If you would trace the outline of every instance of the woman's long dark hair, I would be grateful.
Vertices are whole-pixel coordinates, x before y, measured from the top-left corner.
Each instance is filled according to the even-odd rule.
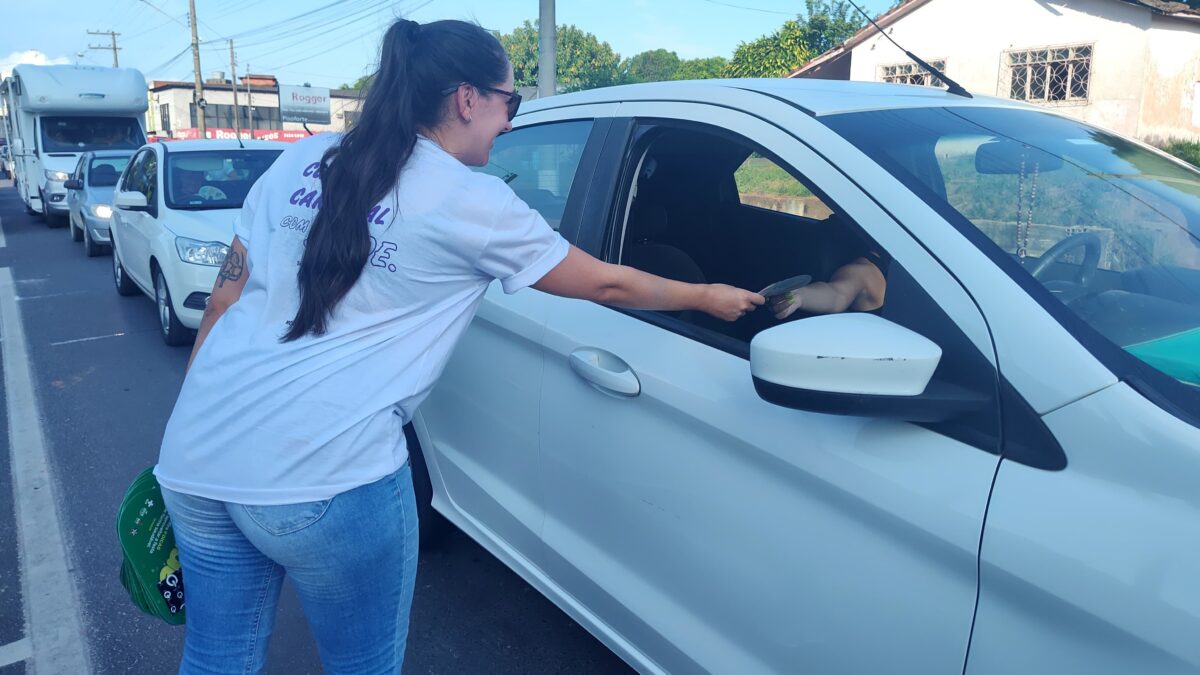
[[[323,335],[335,308],[358,280],[370,254],[369,211],[393,189],[403,168],[413,152],[418,128],[434,128],[440,121],[447,97],[440,92],[464,82],[484,88],[502,84],[507,76],[507,57],[497,38],[477,25],[452,19],[422,25],[409,20],[397,20],[387,31],[383,39],[379,68],[368,88],[358,122],[322,156],[320,175],[321,188],[320,207],[309,230],[297,277],[300,297],[299,309],[281,341],[293,341],[308,334]]]

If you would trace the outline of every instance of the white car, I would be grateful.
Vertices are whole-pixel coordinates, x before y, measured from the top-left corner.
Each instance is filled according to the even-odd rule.
[[[114,283],[119,294],[130,295],[142,291],[157,302],[163,338],[170,345],[186,344],[199,326],[209,295],[233,238],[233,221],[252,185],[266,171],[287,145],[275,141],[196,140],[150,143],[138,150],[122,173],[116,191],[110,227]]]
[[[720,282],[754,290],[803,273],[824,282],[840,265],[865,256],[887,276],[886,303],[876,312],[774,319],[765,308],[729,324],[698,314],[622,310],[527,290],[508,297],[494,284],[434,391],[417,412],[410,435],[427,541],[437,534],[429,505],[490,550],[639,671],[647,673],[1196,673],[1200,665],[1200,172],[1162,153],[1044,108],[916,86],[769,79],[633,85],[552,97],[531,103],[496,142],[489,167],[574,244],[594,255],[686,281]]]

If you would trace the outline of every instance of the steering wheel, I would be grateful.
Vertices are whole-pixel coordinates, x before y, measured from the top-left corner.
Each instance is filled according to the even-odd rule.
[[[1031,275],[1059,297],[1064,303],[1081,297],[1094,279],[1098,268],[1102,251],[1102,242],[1099,236],[1091,232],[1080,232],[1062,239],[1045,252],[1031,270]],[[1084,257],[1073,279],[1068,281],[1056,280],[1049,280],[1045,278],[1052,266],[1068,252],[1080,247],[1084,248]]]

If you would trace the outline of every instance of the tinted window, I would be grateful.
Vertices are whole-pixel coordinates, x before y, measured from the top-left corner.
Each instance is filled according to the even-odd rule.
[[[502,178],[522,200],[540,213],[555,230],[560,227],[568,196],[593,123],[589,121],[573,121],[540,125],[518,129],[500,136],[495,141],[488,164],[478,170]]]
[[[91,150],[120,149],[135,149],[145,143],[145,138],[136,120],[132,118],[100,117],[42,117],[41,122],[42,150],[49,153],[81,152]]]
[[[1009,265],[1010,272],[1036,281],[1073,314],[1113,344],[1180,382],[1200,387],[1200,172],[1121,138],[1074,121],[1034,111],[977,108],[864,112],[829,117],[825,122],[873,158],[935,207],[968,222],[1018,265]]]
[[[107,157],[105,158],[95,158],[91,161],[88,171],[88,182],[89,186],[106,187],[115,186],[120,175],[130,161],[129,157]]]
[[[144,182],[143,166],[149,153],[148,151],[143,151],[135,156],[125,173],[121,189],[127,191],[141,192],[145,193]]]
[[[246,195],[254,183],[271,166],[282,150],[249,150],[231,149],[194,152],[170,152],[166,154],[167,171],[165,177],[168,206],[175,209],[203,210],[241,208]]]

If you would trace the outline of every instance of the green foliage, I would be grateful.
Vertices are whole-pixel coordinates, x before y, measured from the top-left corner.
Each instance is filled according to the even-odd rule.
[[[360,91],[369,87],[374,78],[374,74],[359,77],[353,84],[348,84],[344,83],[340,85],[340,89],[358,90]]]
[[[607,42],[602,42],[591,33],[587,33],[572,24],[558,27],[556,37],[557,46],[556,77],[559,92],[571,92],[617,84],[620,80],[620,57]],[[523,24],[510,33],[498,36],[513,65],[516,87],[536,86],[538,74],[538,26],[527,19]]]
[[[739,194],[750,195],[807,197],[813,195],[808,189],[783,169],[768,159],[755,154],[746,160],[734,175]]]
[[[1200,167],[1200,143],[1194,141],[1176,140],[1171,140],[1162,147],[1164,151],[1195,166]],[[1197,4],[1200,4],[1200,0],[1197,0]]]
[[[687,80],[710,79],[724,77],[724,73],[728,63],[727,59],[719,57],[701,58],[682,60],[671,79],[678,80]]]
[[[675,52],[660,48],[643,52],[624,60],[621,64],[622,83],[656,82],[677,79],[675,75],[681,64],[681,60]]]
[[[733,77],[784,77],[812,58],[845,41],[866,23],[855,18],[854,10],[846,0],[806,0],[806,14],[787,21],[776,32],[739,45],[726,69],[726,75]]]

